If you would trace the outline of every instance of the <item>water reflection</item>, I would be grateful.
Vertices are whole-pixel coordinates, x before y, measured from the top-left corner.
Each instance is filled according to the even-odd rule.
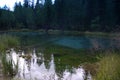
[[[48,62],[49,66],[47,69],[45,64],[44,62],[44,58],[42,53],[38,53],[42,56],[38,57],[37,58],[35,51],[32,52],[34,53],[28,54],[30,55],[23,53],[25,52],[20,52],[18,53],[16,52],[12,49],[10,53],[8,55],[7,53],[7,58],[8,60],[12,59],[14,67],[13,65],[14,68],[18,63],[18,72],[14,78],[14,79],[27,80],[85,80],[86,77],[87,77],[87,80],[92,80],[91,77],[90,73],[88,76],[86,76],[85,77],[85,72],[83,68],[81,67],[77,68],[73,68],[72,71],[72,72],[67,69],[66,69],[62,72],[61,76],[58,76],[58,74],[55,69],[55,66],[54,57],[55,56],[51,55],[51,59],[49,63]],[[38,60],[41,61],[41,64],[38,64]]]
[[[66,37],[62,37],[55,41],[54,40],[54,44],[56,44],[69,47],[77,49],[84,49],[99,48],[101,49],[114,48],[112,49],[116,48],[120,48],[120,43],[119,45],[120,41],[119,39],[114,39],[111,37],[93,37],[79,36],[71,36],[73,37],[69,36],[64,36]]]
[[[19,36],[19,38],[21,42],[21,46],[23,47],[28,46],[33,48],[37,47],[41,47],[43,45],[48,45],[48,43],[51,44],[59,45],[72,48],[77,49],[85,49],[98,48],[102,49],[115,48],[119,49],[120,47],[120,37],[118,36],[110,36],[112,37],[108,36],[110,37],[106,36],[98,36],[92,35],[94,36],[80,35],[76,35],[78,36],[72,35],[67,35],[63,34],[59,35],[61,34],[57,35],[47,34],[43,32],[7,32],[9,33],[5,33],[11,35]]]

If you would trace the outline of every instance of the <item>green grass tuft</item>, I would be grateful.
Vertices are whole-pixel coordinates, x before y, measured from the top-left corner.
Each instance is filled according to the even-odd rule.
[[[111,53],[113,54],[109,54],[102,58],[102,61],[101,59],[100,64],[98,72],[94,79],[95,80],[120,80],[120,55],[119,54]]]
[[[8,76],[13,77],[18,71],[18,63],[15,65],[14,65],[12,60],[8,60],[6,56],[6,54],[2,54],[2,60],[3,72],[4,76]],[[13,64],[15,67],[16,68],[13,68]]]
[[[0,35],[0,52],[5,51],[7,49],[16,47],[20,45],[20,42],[18,38],[17,37],[5,34],[1,34],[3,35]]]

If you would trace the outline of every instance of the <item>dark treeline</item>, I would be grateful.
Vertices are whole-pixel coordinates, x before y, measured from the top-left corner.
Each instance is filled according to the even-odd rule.
[[[120,0],[56,0],[53,5],[53,2],[50,0],[45,0],[45,2],[43,5],[42,0],[37,0],[35,3],[34,0],[24,0],[24,4],[22,6],[21,2],[17,3],[15,3],[14,11],[11,11],[6,7],[0,9],[0,30],[19,29],[33,29],[31,30],[45,29],[46,31],[50,29],[69,30],[89,31],[98,31],[109,32],[114,31],[112,32],[119,31],[120,31]]]

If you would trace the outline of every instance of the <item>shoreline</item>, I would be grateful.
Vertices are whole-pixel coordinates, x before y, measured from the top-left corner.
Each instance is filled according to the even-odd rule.
[[[20,33],[24,32],[28,33],[26,32],[33,32],[45,34],[58,35],[64,34],[65,35],[74,35],[72,36],[76,35],[75,36],[79,35],[77,36],[81,35],[92,36],[100,36],[113,37],[120,37],[120,33],[118,32],[114,33],[116,32],[94,32],[84,31],[86,32],[77,31],[63,30],[65,31],[59,30],[53,30],[51,29],[46,32],[47,31],[43,29],[39,30],[29,30],[25,29],[27,30],[10,30],[6,31],[8,30],[4,31],[0,31],[0,34],[4,33],[2,34],[6,33],[13,32],[22,32]]]

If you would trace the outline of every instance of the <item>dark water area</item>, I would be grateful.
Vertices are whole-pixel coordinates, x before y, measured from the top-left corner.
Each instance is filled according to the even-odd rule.
[[[107,37],[103,36],[105,37],[99,36],[90,36],[82,35],[78,36],[77,34],[77,36],[71,35],[63,35],[65,34],[59,35],[55,35],[49,34],[38,32],[7,32],[8,33],[6,34],[15,35],[21,39],[21,44],[24,45],[32,45],[36,46],[37,45],[38,47],[42,45],[51,44],[63,46],[76,49],[87,49],[98,48],[102,49],[113,48],[120,48],[120,40],[119,38]]]

